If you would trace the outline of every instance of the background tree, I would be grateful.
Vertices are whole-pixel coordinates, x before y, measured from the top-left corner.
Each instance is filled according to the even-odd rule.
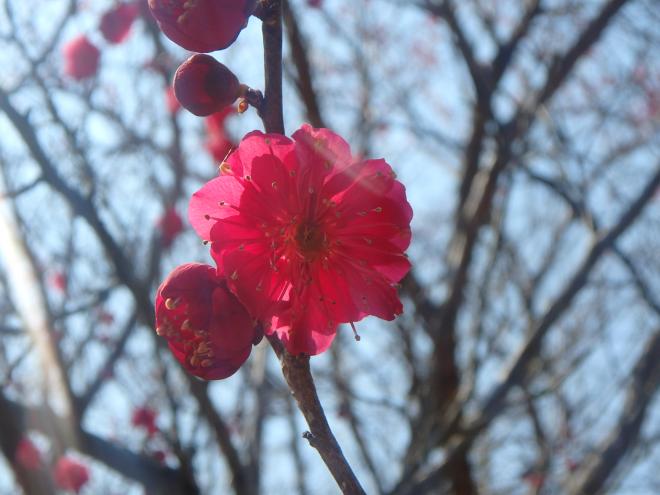
[[[201,382],[182,370],[153,330],[153,299],[158,284],[175,265],[190,261],[209,262],[208,252],[185,220],[189,195],[217,173],[217,165],[247,131],[264,128],[254,108],[239,116],[232,111],[203,120],[178,108],[168,89],[175,69],[188,55],[162,35],[143,3],[5,0],[0,15],[0,153],[0,447],[4,455],[0,481],[1,492],[53,493],[62,487],[83,493],[338,493],[331,475],[350,477],[351,467],[366,493],[653,493],[660,492],[659,461],[660,295],[659,11],[654,0],[404,1],[385,0],[261,1],[258,10],[267,23],[254,18],[231,48],[213,54],[251,87],[265,92],[263,58],[272,95],[283,73],[282,109],[288,135],[303,122],[332,129],[346,138],[361,157],[385,157],[395,168],[414,209],[411,272],[400,286],[405,312],[393,324],[370,318],[358,324],[359,344],[344,327],[328,352],[311,360],[316,387],[312,388],[305,358],[294,358],[263,340],[238,374],[225,381]],[[314,401],[315,389],[347,462],[337,457]],[[277,131],[279,100],[271,98],[261,112],[266,127]],[[308,421],[300,413],[289,387],[293,387]],[[345,493],[360,493],[356,485],[344,485]],[[283,40],[283,66],[278,57],[278,40]]]

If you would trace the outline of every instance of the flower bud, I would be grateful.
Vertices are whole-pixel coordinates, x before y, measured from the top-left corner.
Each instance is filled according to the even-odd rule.
[[[109,43],[118,44],[125,40],[129,33],[133,22],[139,13],[139,8],[137,4],[124,3],[119,5],[108,11],[102,16],[100,24],[100,30],[104,37]]]
[[[167,339],[170,349],[175,357],[187,371],[196,376],[208,380],[227,378],[236,372],[249,356],[253,342],[257,340],[257,331],[254,323],[247,311],[234,295],[228,290],[225,280],[218,275],[212,266],[194,263],[178,266],[159,287],[156,298],[156,315],[157,333]]]
[[[27,437],[21,438],[16,447],[15,454],[15,461],[27,470],[36,470],[40,468],[42,461],[40,452],[37,446]]]
[[[209,55],[195,54],[180,65],[175,74],[173,85],[175,94],[182,106],[197,116],[207,116],[218,111],[231,104],[240,96],[241,86],[235,75],[225,66]]]
[[[219,112],[212,114],[205,119],[206,137],[204,144],[206,149],[210,154],[216,164],[224,161],[237,144],[229,136],[225,127],[225,120],[232,115],[238,114],[233,107],[229,106]]]
[[[149,7],[160,28],[167,37],[182,47],[192,51],[205,53],[226,48],[233,43],[242,29],[247,25],[248,19],[254,10],[256,0],[148,0]]]
[[[156,425],[156,411],[148,407],[147,406],[136,408],[133,412],[131,421],[132,425],[145,430],[150,438],[154,436],[158,432],[158,428]]]
[[[89,472],[87,467],[75,460],[67,456],[64,456],[59,459],[54,468],[53,476],[56,486],[64,490],[68,490],[78,494],[82,488],[89,480]]]
[[[176,238],[183,230],[183,222],[181,218],[174,207],[168,207],[158,221],[158,225],[161,235],[161,240],[163,247],[168,248],[170,247]]]
[[[90,42],[86,36],[82,35],[65,44],[63,48],[64,64],[64,73],[77,80],[81,80],[92,76],[97,72],[100,57],[100,53],[97,47]]]

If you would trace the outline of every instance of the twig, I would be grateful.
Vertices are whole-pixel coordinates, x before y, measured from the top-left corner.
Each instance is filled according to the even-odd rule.
[[[318,452],[344,494],[361,494],[365,493],[342,452],[329,426],[317,394],[310,370],[308,356],[292,356],[284,348],[282,343],[273,335],[269,340],[281,363],[283,375],[311,430],[303,435]],[[266,0],[260,4],[264,47],[265,79],[265,93],[261,116],[266,132],[284,134],[282,99],[282,0]]]
[[[310,428],[303,436],[319,453],[343,493],[347,495],[364,494],[365,493],[347,461],[329,426],[321,404],[317,395],[309,364],[309,357],[304,355],[294,356],[287,352],[280,341],[274,336],[270,336],[269,340],[279,359],[282,367],[282,372],[293,395]]]

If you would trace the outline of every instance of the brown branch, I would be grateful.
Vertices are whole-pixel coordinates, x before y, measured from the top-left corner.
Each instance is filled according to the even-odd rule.
[[[490,107],[490,97],[492,90],[487,69],[476,60],[473,48],[458,21],[455,14],[455,10],[450,0],[444,0],[440,3],[437,3],[432,0],[425,0],[420,6],[429,12],[445,19],[454,37],[457,46],[468,68],[474,87],[479,107]]]
[[[251,482],[246,475],[247,471],[243,465],[230,437],[229,429],[221,416],[213,405],[208,395],[208,382],[201,381],[186,373],[185,375],[193,395],[197,400],[200,408],[200,411],[209,422],[215,434],[221,450],[227,462],[230,472],[232,476],[231,483],[238,495],[253,495]]]
[[[269,340],[280,361],[283,374],[300,410],[307,421],[310,430],[302,435],[318,451],[333,477],[344,495],[357,495],[365,493],[358,480],[353,472],[331,430],[318,397],[310,369],[308,355],[293,356],[286,351],[280,341],[272,335]]]
[[[140,483],[150,492],[172,495],[195,495],[199,493],[198,488],[178,470],[166,466],[99,437],[84,430],[80,430],[80,452],[94,458],[126,477]],[[28,408],[9,400],[0,392],[0,419],[4,425],[13,425],[3,430],[3,434],[0,438],[0,444],[6,456],[11,451],[12,460],[16,442],[25,434],[26,429],[31,427],[48,435],[61,429],[52,425],[65,420],[59,417],[48,407]],[[27,484],[34,488],[35,476],[40,480],[40,488],[44,488],[45,478],[38,473],[31,472]],[[30,493],[52,493],[49,491],[31,491]]]
[[[287,0],[283,2],[284,21],[291,52],[292,59],[296,68],[296,87],[306,110],[307,117],[311,125],[315,127],[326,127],[322,117],[316,91],[313,84],[311,69],[306,48],[307,44],[303,38],[298,22],[293,11]]]
[[[579,60],[599,39],[612,20],[628,0],[610,0],[600,12],[582,32],[580,36],[567,52],[563,56],[555,58],[548,70],[548,75],[544,86],[529,106],[523,110],[522,115],[514,118],[520,122],[525,122],[536,112],[539,107],[551,99],[564,82]]]
[[[287,420],[291,431],[291,438],[289,447],[294,461],[295,468],[294,472],[296,477],[296,484],[298,492],[298,495],[306,495],[309,493],[306,487],[305,478],[305,473],[306,471],[304,462],[303,462],[299,439],[297,434],[296,415],[295,407],[289,395],[285,398]]]
[[[342,452],[329,426],[317,394],[310,370],[308,356],[292,356],[284,348],[279,340],[275,336],[268,338],[280,361],[283,374],[312,432],[307,432],[304,436],[319,453],[340,488],[344,494],[361,494],[365,493]],[[264,103],[261,114],[266,132],[270,132],[284,134],[282,99],[282,7],[281,0],[270,0],[261,4],[262,29],[264,46],[265,82]]]
[[[285,134],[283,118],[282,96],[282,0],[264,0],[260,5],[262,9],[262,30],[264,50],[265,82],[264,99],[260,115],[267,133]]]
[[[627,391],[624,408],[619,422],[599,449],[591,454],[578,472],[570,481],[567,493],[576,495],[581,494],[589,495],[600,493],[617,467],[628,453],[633,449],[639,436],[650,403],[660,387],[660,330],[656,330],[654,334],[647,343],[632,372],[632,381]]]
[[[500,45],[498,52],[492,63],[492,74],[493,80],[492,85],[494,86],[499,82],[509,65],[521,41],[526,35],[531,27],[533,21],[536,17],[542,11],[541,0],[534,0],[527,9],[521,20],[513,32],[510,38],[504,43]]]
[[[477,437],[504,408],[506,399],[511,389],[524,383],[528,376],[528,371],[538,354],[545,337],[550,329],[570,307],[575,297],[585,285],[592,270],[605,253],[612,248],[617,240],[635,221],[660,185],[660,163],[658,168],[637,197],[620,217],[616,224],[595,243],[579,268],[551,306],[531,329],[529,338],[500,382],[489,395],[476,418],[464,429],[462,434],[453,440],[446,454],[444,463],[431,473],[402,493],[422,493],[450,474],[454,459],[462,457]]]
[[[497,147],[496,159],[490,169],[479,174],[479,162],[485,136],[485,125],[492,116],[490,112],[490,103],[479,99],[479,87],[492,93],[493,88],[489,86],[480,86],[481,70],[473,55],[471,48],[454,15],[452,6],[446,1],[441,4],[425,2],[424,7],[431,5],[432,10],[446,19],[452,31],[474,81],[477,95],[472,134],[465,152],[464,173],[461,185],[456,221],[456,229],[450,245],[450,262],[454,270],[448,296],[444,302],[440,313],[431,314],[429,319],[434,337],[433,370],[423,405],[424,409],[434,411],[430,421],[414,425],[412,439],[406,463],[408,467],[400,483],[405,484],[406,480],[418,467],[425,454],[435,445],[433,439],[438,433],[433,431],[442,422],[440,429],[446,429],[448,424],[455,423],[457,418],[445,412],[458,409],[453,402],[458,389],[459,375],[455,354],[456,341],[455,323],[464,301],[464,292],[469,280],[469,272],[481,227],[488,224],[491,216],[492,202],[499,178],[514,157],[511,146],[514,141],[521,140],[530,129],[539,106],[552,97],[556,91],[567,79],[579,58],[597,41],[612,19],[624,4],[626,0],[611,0],[591,22],[572,46],[553,66],[535,104],[530,107],[521,107],[508,123],[500,125],[496,135]],[[509,42],[516,44],[515,37],[523,35],[535,13],[532,7]],[[457,450],[456,455],[464,455],[464,450]],[[456,474],[455,469],[448,469],[447,473]]]
[[[338,347],[339,341],[330,350],[332,362],[332,375],[338,392],[342,413],[347,420],[352,434],[367,468],[377,487],[379,492],[383,493],[383,484],[375,463],[369,450],[354,408],[351,398],[351,389],[350,385],[345,378],[342,372],[341,350]]]
[[[11,104],[7,95],[0,89],[0,106],[21,136],[32,156],[41,169],[44,180],[52,186],[67,202],[74,212],[85,220],[95,233],[110,259],[119,280],[128,288],[136,302],[138,314],[145,324],[153,327],[154,309],[146,284],[133,274],[133,265],[102,222],[95,208],[89,199],[84,197],[76,190],[69,186],[59,174],[41,146],[36,135],[27,118],[19,113]],[[195,378],[185,373],[187,379],[204,415],[213,429],[222,451],[226,455],[236,492],[240,495],[250,495],[245,479],[244,470],[239,458],[219,415],[209,400],[204,386],[204,393],[200,392],[199,383]],[[153,336],[161,347],[166,343],[157,337],[154,331]]]

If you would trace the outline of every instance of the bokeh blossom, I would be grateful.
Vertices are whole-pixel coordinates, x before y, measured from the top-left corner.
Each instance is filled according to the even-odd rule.
[[[71,491],[75,493],[79,493],[83,486],[88,482],[90,477],[88,468],[84,465],[68,456],[62,456],[57,462],[53,471],[53,478],[57,486],[62,489]]]
[[[228,106],[223,109],[209,116],[205,119],[206,137],[204,144],[207,150],[215,162],[220,163],[226,159],[230,151],[237,145],[228,134],[226,127],[226,121],[230,116],[238,114],[233,106]]]
[[[42,460],[41,454],[37,446],[27,437],[22,437],[17,445],[15,453],[15,461],[27,470],[35,470],[41,468]]]
[[[128,37],[133,23],[139,13],[139,6],[134,3],[123,3],[116,6],[104,14],[101,19],[99,28],[103,36],[109,43],[116,44],[122,43]]]
[[[178,236],[183,230],[183,222],[180,216],[174,207],[168,207],[158,221],[158,226],[160,230],[162,244],[165,248],[169,248]]]
[[[90,42],[86,36],[82,35],[71,40],[65,44],[62,51],[64,59],[64,73],[74,79],[79,80],[89,78],[97,73],[100,57],[100,52],[96,46]]]

